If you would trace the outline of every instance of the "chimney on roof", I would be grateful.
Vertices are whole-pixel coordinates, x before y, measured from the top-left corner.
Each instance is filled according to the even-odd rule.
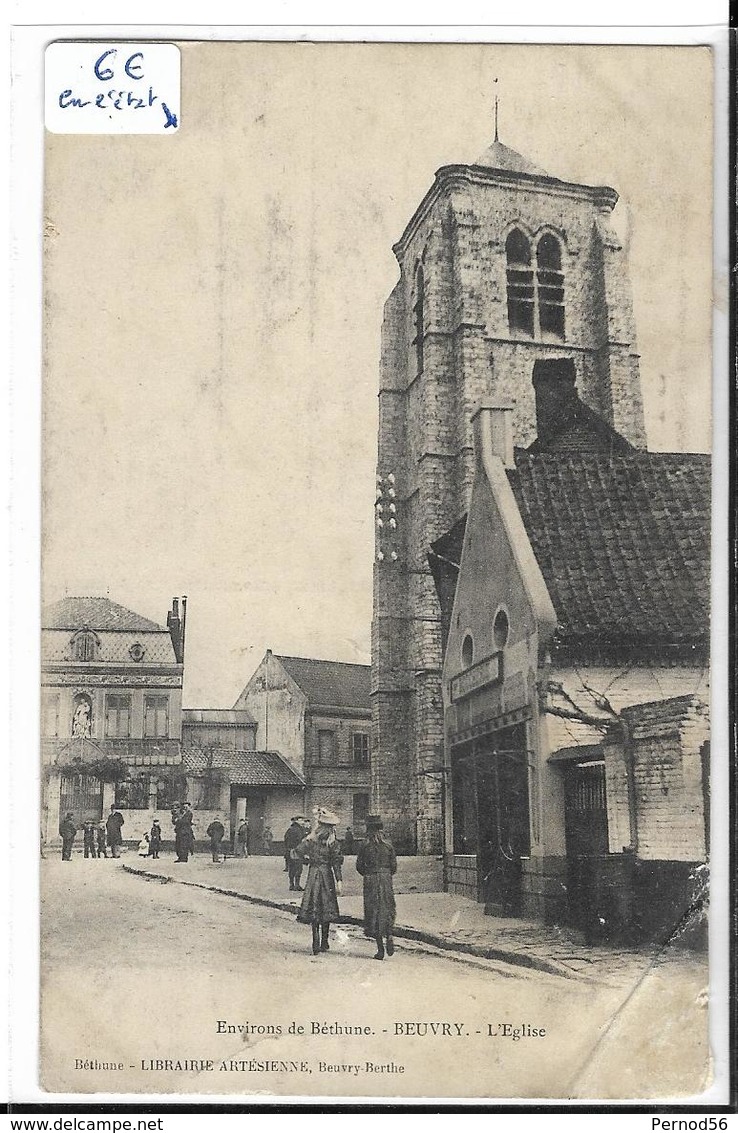
[[[183,664],[183,644],[182,625],[179,614],[179,601],[176,597],[172,599],[172,608],[167,615],[167,627],[169,630],[177,664]]]
[[[185,650],[186,628],[187,604],[187,595],[183,595],[182,600],[181,636],[181,651],[182,663],[184,663]]]
[[[537,436],[541,444],[545,446],[553,436],[557,434],[565,423],[578,399],[576,388],[576,370],[573,358],[561,358],[536,359],[533,370],[533,383],[535,392]]]
[[[481,464],[484,456],[498,456],[506,469],[514,468],[514,455],[512,431],[512,415],[514,407],[508,404],[482,404],[477,409],[472,418],[476,463]]]

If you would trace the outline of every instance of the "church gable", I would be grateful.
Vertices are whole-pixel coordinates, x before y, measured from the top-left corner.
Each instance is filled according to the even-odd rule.
[[[499,510],[486,482],[478,480],[473,490],[451,620],[444,664],[444,678],[449,680],[505,650],[514,650],[520,643],[528,641],[535,631],[535,618],[531,603],[527,598]]]
[[[513,495],[504,462],[511,447],[507,408],[481,408],[474,417],[477,465],[449,631],[444,668],[444,677],[452,681],[464,671],[498,656],[501,681],[503,666],[519,673],[537,663],[539,633],[549,636],[555,628],[556,616]]]

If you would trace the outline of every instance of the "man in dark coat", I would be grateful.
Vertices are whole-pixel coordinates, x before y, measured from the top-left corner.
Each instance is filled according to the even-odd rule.
[[[383,820],[377,815],[367,815],[365,822],[367,837],[358,850],[356,861],[356,869],[363,878],[364,920],[365,935],[373,937],[377,945],[376,960],[384,960],[386,939],[386,955],[392,956],[394,952],[393,930],[395,922],[396,908],[392,879],[397,869],[397,860],[393,846],[383,835]]]
[[[83,822],[83,848],[84,858],[96,858],[95,835],[95,828],[94,823],[90,820]]]
[[[190,803],[186,801],[183,805],[183,813],[187,817],[186,828],[186,842],[189,855],[194,855],[195,851],[194,814]]]
[[[246,858],[248,855],[247,843],[248,835],[248,826],[246,818],[242,818],[236,833],[236,844],[238,856]]]
[[[217,818],[207,827],[206,833],[210,840],[210,845],[213,862],[221,862],[221,845],[225,832],[224,824]]]
[[[192,828],[192,811],[186,802],[176,814],[174,820],[176,863],[187,863],[194,839]]]
[[[285,834],[283,839],[290,891],[303,891],[300,883],[304,864],[303,859],[294,857],[293,852],[306,835],[305,820],[302,816],[293,816],[290,825]]]
[[[110,808],[110,812],[106,822],[107,842],[110,847],[113,858],[119,858],[120,854],[120,850],[123,842],[122,835],[122,828],[125,819],[113,803]]]
[[[71,860],[71,854],[74,841],[77,832],[77,828],[73,820],[72,812],[68,812],[60,823],[59,830],[62,840],[62,860],[68,861]]]

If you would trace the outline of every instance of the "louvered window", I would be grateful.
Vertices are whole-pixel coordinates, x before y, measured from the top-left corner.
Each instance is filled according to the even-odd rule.
[[[552,335],[563,340],[565,331],[564,284],[560,246],[555,237],[550,234],[544,234],[539,241],[537,249],[537,287],[540,331],[542,336]]]
[[[509,325],[511,333],[522,333],[533,338],[534,330],[534,274],[532,268],[530,243],[518,229],[513,229],[508,236],[506,243],[507,273],[507,297]]]

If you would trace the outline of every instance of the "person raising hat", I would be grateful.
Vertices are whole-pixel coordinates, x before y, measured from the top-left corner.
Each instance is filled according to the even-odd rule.
[[[300,883],[304,863],[296,854],[296,848],[306,835],[307,820],[301,815],[296,815],[291,818],[291,824],[284,835],[283,842],[284,848],[285,870],[288,874],[289,886],[290,891],[303,891]]]
[[[392,956],[394,952],[393,931],[396,913],[396,907],[392,879],[397,869],[396,853],[390,841],[384,838],[382,819],[377,815],[367,815],[365,821],[367,837],[357,853],[356,868],[363,878],[364,918],[364,930],[366,935],[375,939],[377,946],[376,960],[384,960],[386,939],[386,954]]]
[[[329,951],[329,925],[339,916],[338,899],[342,890],[342,870],[343,857],[334,832],[339,820],[328,808],[319,807],[316,814],[316,827],[297,846],[294,851],[297,859],[308,864],[309,868],[301,905],[297,915],[298,922],[312,925],[312,950],[314,955]]]

